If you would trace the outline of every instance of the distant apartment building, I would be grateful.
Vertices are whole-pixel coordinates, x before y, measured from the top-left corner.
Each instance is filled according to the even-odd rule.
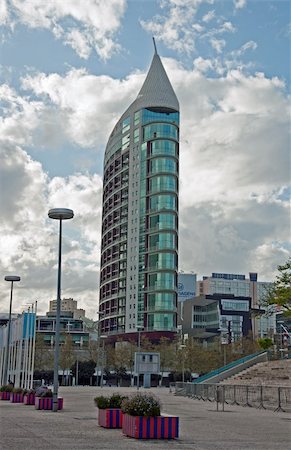
[[[86,329],[85,325],[82,319],[76,319],[72,317],[72,313],[67,313],[70,315],[65,317],[61,315],[60,322],[60,345],[64,344],[67,336],[70,335],[72,342],[73,346],[78,348],[87,348],[89,341],[89,333]],[[36,332],[37,336],[42,336],[44,344],[50,347],[54,347],[56,324],[56,319],[55,315],[51,316],[48,315],[44,316],[37,316],[36,321]]]
[[[73,313],[73,317],[76,318],[84,318],[85,316],[85,310],[83,309],[79,309],[77,305],[77,301],[72,298],[65,298],[61,300],[61,313],[65,313],[69,312]],[[57,309],[57,301],[55,300],[51,300],[49,304],[49,313],[46,314],[56,313]]]

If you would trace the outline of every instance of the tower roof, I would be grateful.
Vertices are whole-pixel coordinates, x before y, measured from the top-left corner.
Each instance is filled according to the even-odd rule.
[[[123,117],[133,110],[136,111],[143,108],[163,107],[179,111],[179,103],[168,77],[160,58],[155,49],[155,52],[148,72],[146,78],[136,99],[130,106],[124,114]]]

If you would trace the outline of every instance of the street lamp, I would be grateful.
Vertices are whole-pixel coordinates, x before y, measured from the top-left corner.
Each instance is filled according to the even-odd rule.
[[[13,275],[9,276],[5,276],[5,281],[7,281],[11,282],[10,304],[9,311],[8,326],[7,335],[6,348],[4,366],[4,374],[3,378],[4,382],[3,384],[8,384],[8,362],[10,354],[9,350],[10,344],[10,340],[11,320],[12,307],[13,287],[13,283],[16,282],[20,281],[22,279],[18,276],[14,276]]]
[[[107,337],[107,335],[100,335],[100,339],[102,340],[102,363],[101,374],[100,383],[102,389],[103,387],[104,375],[105,361],[106,363],[105,352],[105,341]]]
[[[185,380],[185,361],[184,348],[186,348],[186,345],[184,344],[180,344],[180,348],[182,356],[182,380],[183,384]]]
[[[137,390],[139,390],[139,364],[140,360],[139,356],[141,344],[141,331],[145,328],[142,326],[136,326],[136,328],[138,331],[138,352],[136,360],[137,365],[136,370],[137,368]]]
[[[48,217],[52,219],[59,220],[60,224],[59,229],[59,244],[58,267],[57,292],[57,306],[56,317],[55,340],[54,363],[54,378],[53,383],[54,387],[53,394],[53,411],[56,412],[58,411],[58,376],[59,354],[60,330],[60,321],[61,299],[61,265],[62,231],[62,221],[65,220],[71,219],[74,217],[74,213],[71,209],[59,208],[49,209]]]

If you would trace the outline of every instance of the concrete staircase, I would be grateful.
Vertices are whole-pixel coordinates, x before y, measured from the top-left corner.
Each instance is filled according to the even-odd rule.
[[[291,386],[291,359],[279,360],[264,362],[260,362],[251,367],[247,368],[236,374],[219,382],[223,384],[231,385],[229,384],[242,385],[254,385],[277,386]]]

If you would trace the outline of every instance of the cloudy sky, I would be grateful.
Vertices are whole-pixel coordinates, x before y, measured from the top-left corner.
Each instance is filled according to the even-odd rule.
[[[47,218],[47,211],[54,206],[74,209],[75,219],[64,223],[62,296],[75,298],[91,318],[96,317],[99,277],[102,170],[104,150],[109,135],[119,117],[135,98],[143,82],[153,55],[152,35],[156,38],[158,50],[180,102],[181,114],[180,251],[180,270],[193,271],[200,276],[216,272],[245,273],[257,270],[260,280],[272,280],[278,264],[285,262],[290,252],[290,188],[290,114],[290,1],[212,0],[0,0],[0,69],[1,73],[0,90],[1,211],[0,220],[0,312],[9,311],[9,285],[3,281],[5,274],[21,275],[21,282],[15,287],[13,312],[21,312],[24,305],[38,300],[39,312],[45,313],[49,300],[56,297],[58,223]]]

